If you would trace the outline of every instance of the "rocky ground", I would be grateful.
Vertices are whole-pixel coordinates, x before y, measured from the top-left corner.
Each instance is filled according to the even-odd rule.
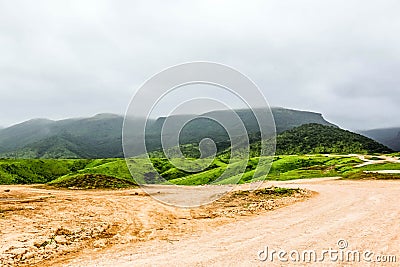
[[[83,251],[103,251],[116,245],[133,244],[151,240],[163,240],[169,242],[173,242],[184,236],[206,231],[230,222],[244,216],[252,216],[309,198],[314,194],[307,190],[297,190],[275,194],[272,189],[250,193],[246,191],[233,191],[212,204],[203,207],[190,209],[183,209],[161,204],[139,189],[111,190],[58,190],[33,186],[2,186],[0,188],[0,266],[48,266],[58,263],[62,263],[78,256]]]
[[[344,180],[332,178],[323,178],[281,182],[266,182],[265,186],[275,185],[281,187],[306,188],[319,193],[304,201],[300,201],[266,212],[255,212],[250,216],[219,217],[211,218],[209,213],[204,212],[205,219],[181,220],[188,223],[183,227],[178,227],[175,236],[171,235],[166,239],[152,239],[142,242],[119,244],[97,251],[91,249],[83,250],[80,254],[61,259],[57,262],[52,262],[53,266],[107,266],[111,267],[152,266],[397,266],[400,261],[400,207],[398,199],[400,194],[400,182],[396,180]],[[286,257],[287,261],[280,261],[276,255],[273,260],[272,251],[315,251],[317,261],[292,261]],[[350,257],[343,256],[343,260],[326,257],[322,259],[323,251],[330,249],[342,252]],[[217,205],[223,205],[227,210],[236,203],[222,201]],[[357,251],[362,255],[359,260],[350,259],[353,251]],[[260,251],[267,251],[268,247],[269,257],[260,260]],[[256,206],[248,204],[249,212]],[[178,229],[186,229],[186,232],[179,232]],[[232,208],[234,213],[238,209]]]

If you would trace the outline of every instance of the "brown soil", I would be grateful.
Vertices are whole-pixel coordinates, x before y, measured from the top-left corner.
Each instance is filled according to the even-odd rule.
[[[223,217],[200,219],[193,219],[181,210],[168,209],[173,219],[164,219],[169,222],[173,220],[172,225],[166,232],[155,230],[152,235],[160,238],[149,238],[144,242],[119,243],[102,250],[84,249],[81,253],[60,258],[55,262],[50,262],[56,266],[119,266],[257,266],[397,266],[400,259],[400,207],[399,203],[400,181],[365,180],[361,181],[338,180],[330,178],[281,182],[268,182],[264,186],[294,187],[306,188],[319,193],[305,201],[301,201],[267,212],[257,212],[252,216],[236,216],[232,218]],[[289,251],[315,250],[319,252],[332,248],[338,249],[337,241],[342,239],[348,241],[348,250],[371,251],[374,256],[396,256],[397,263],[369,262],[332,262],[328,261],[316,263],[272,262],[261,262],[256,254],[267,246],[271,249]],[[147,209],[165,214],[167,210],[158,205],[153,204]],[[146,221],[151,224],[155,221]]]
[[[164,205],[157,202],[139,189],[121,190],[59,190],[34,186],[9,186],[1,185],[0,190],[0,266],[52,266],[56,264],[64,263],[88,253],[97,253],[118,246],[131,245],[155,240],[173,243],[185,236],[190,236],[196,233],[206,232],[218,226],[234,221],[239,218],[259,214],[309,198],[313,194],[306,190],[299,190],[293,193],[279,196],[267,193],[249,193],[245,191],[239,191],[231,192],[212,204],[203,207],[192,209],[182,209]]]

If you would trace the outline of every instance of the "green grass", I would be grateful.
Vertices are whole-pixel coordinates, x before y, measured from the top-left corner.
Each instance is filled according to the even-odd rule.
[[[400,174],[393,174],[371,173],[366,173],[363,171],[372,171],[393,170],[400,170],[400,163],[376,163],[378,164],[373,164],[358,168],[351,169],[343,173],[343,178],[348,179],[400,179]]]
[[[388,170],[400,170],[400,163],[381,163],[383,164],[378,164],[368,165],[361,168],[364,171],[371,171]]]
[[[189,175],[175,179],[170,180],[169,182],[182,185],[195,185],[215,183],[216,184],[222,184],[243,183],[250,182],[262,179],[273,180],[287,180],[313,178],[341,176],[345,172],[353,169],[354,166],[363,162],[355,157],[334,156],[330,157],[319,155],[291,156],[275,156],[269,173],[265,178],[267,167],[260,167],[261,172],[254,177],[256,167],[258,162],[258,158],[251,158],[247,164],[246,170],[243,174],[231,176],[228,175],[225,179],[215,180],[225,171],[226,166],[195,174]],[[232,167],[234,170],[235,164],[240,165],[244,163],[234,163]],[[263,169],[266,171],[263,173]]]
[[[303,179],[312,178],[331,177],[340,176],[343,172],[353,168],[353,166],[362,162],[358,158],[354,157],[333,156],[329,157],[321,155],[307,155],[303,156],[278,156],[273,163],[269,174],[267,177],[268,180],[282,180]]]
[[[258,180],[287,180],[339,176],[354,179],[365,171],[386,170],[400,170],[400,164],[395,163],[375,164],[359,168],[353,167],[363,162],[356,157],[344,156],[328,156],[316,154],[317,155],[286,155],[262,158],[254,157],[247,160],[237,160],[230,164],[224,157],[218,157],[211,161],[207,159],[192,159],[188,162],[180,159],[173,159],[185,171],[175,166],[165,158],[151,158],[150,162],[143,158],[133,158],[128,160],[129,169],[125,159],[95,159],[91,160],[73,159],[67,160],[61,159],[57,160],[49,159],[40,160],[36,159],[0,159],[0,184],[15,184],[50,183],[54,181],[75,181],[80,177],[98,177],[95,179],[102,179],[115,178],[114,182],[118,184],[120,180],[129,182],[148,183],[168,183],[183,185],[224,184],[246,183]],[[195,167],[203,167],[203,171],[194,171]],[[269,172],[268,162],[273,161]],[[256,169],[258,162],[263,165]],[[192,165],[193,161],[197,164]]]
[[[23,184],[42,183],[46,183],[66,174],[74,173],[87,167],[91,160],[84,160],[48,159],[44,160],[34,159],[0,159],[0,184]]]

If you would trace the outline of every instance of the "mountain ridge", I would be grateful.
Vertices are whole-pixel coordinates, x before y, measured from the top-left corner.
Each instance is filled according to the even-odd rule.
[[[0,157],[25,158],[116,158],[123,157],[122,146],[122,129],[124,116],[110,113],[101,113],[87,118],[72,118],[60,120],[34,119],[0,130]],[[201,140],[208,137],[213,139],[216,143],[220,144],[220,151],[229,148],[229,138],[224,128],[215,122],[204,119],[198,118],[183,127],[180,137],[180,144],[187,144],[197,143]],[[276,107],[271,109],[278,134],[302,125],[313,123],[339,128],[339,127],[325,120],[321,113]],[[146,140],[148,147],[148,151],[158,151],[161,147],[161,127],[166,117],[161,117],[156,119],[150,120],[149,127],[146,131]],[[252,110],[234,110],[244,123],[249,136],[256,136],[260,131]],[[203,114],[203,116],[215,115],[224,118],[229,111],[222,110]],[[179,122],[185,115],[170,117],[173,124]],[[268,133],[272,134],[271,128]]]
[[[370,138],[387,146],[396,151],[400,151],[400,127],[389,127],[387,128],[379,128],[367,130],[358,131],[359,133],[364,135]]]

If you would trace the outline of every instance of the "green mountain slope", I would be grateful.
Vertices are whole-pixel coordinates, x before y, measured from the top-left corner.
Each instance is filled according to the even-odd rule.
[[[38,120],[33,120],[10,127],[2,130],[0,134],[0,156],[5,157],[30,158],[94,158],[123,157],[121,144],[122,136],[121,131],[123,120],[122,116],[110,114],[100,114],[91,118],[60,120],[62,121]]]
[[[45,159],[47,160],[31,159],[0,159],[0,184],[21,184],[44,183],[51,181],[61,176],[73,173],[85,168],[90,167],[90,162],[93,160],[65,160]]]
[[[277,149],[276,154],[306,154],[331,153],[342,154],[365,153],[389,153],[393,152],[391,149],[367,137],[348,131],[336,127],[326,126],[318,124],[307,124],[287,131],[277,136]]]
[[[82,118],[54,121],[43,119],[32,120],[0,130],[0,157],[23,158],[100,158],[123,157],[122,146],[122,132],[123,116],[111,114],[100,114],[90,118]],[[213,121],[205,118],[197,118],[183,128],[180,135],[180,144],[186,144],[197,143],[204,138],[208,137],[217,142],[217,147],[220,152],[229,148],[230,144],[227,132],[220,125]],[[323,119],[322,115],[317,113],[277,108],[273,108],[272,111],[278,133],[308,123],[317,123],[325,125],[333,125]],[[148,151],[155,151],[161,148],[161,128],[166,118],[160,118],[154,121],[150,121],[146,134],[146,140],[148,147]],[[236,112],[243,122],[250,136],[257,135],[260,130],[253,114],[250,110],[237,110]],[[212,116],[222,118],[228,116],[230,111],[215,111],[201,116]],[[178,125],[186,115],[170,117],[172,123]],[[230,126],[234,128],[236,124]],[[168,137],[168,132],[164,134]]]

